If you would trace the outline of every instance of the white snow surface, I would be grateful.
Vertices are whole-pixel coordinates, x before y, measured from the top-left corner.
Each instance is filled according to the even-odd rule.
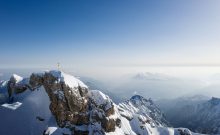
[[[23,103],[17,102],[10,104],[6,103],[1,105],[1,106],[9,109],[14,110],[18,109],[22,104]]]
[[[10,81],[14,81],[15,83],[15,85],[22,85],[29,84],[29,78],[24,78],[16,74],[13,74],[10,79]]]
[[[63,82],[71,88],[75,88],[79,86],[84,88],[88,88],[84,83],[75,77],[71,75],[67,74],[62,71],[56,70],[52,70],[50,71],[46,71],[51,74],[59,80],[57,81]]]
[[[167,124],[168,124],[163,116],[163,115],[159,109],[153,102],[151,99],[146,99],[141,96],[137,95],[135,95],[129,100],[119,104],[119,108],[121,115],[125,116],[130,119],[131,119],[135,116],[138,116],[139,119],[143,121],[147,121],[152,125],[167,126]]]
[[[45,133],[45,134],[52,135],[57,129],[57,127],[48,127]]]
[[[10,78],[15,80],[15,83],[18,83],[22,81],[24,79],[22,77],[16,74],[14,74],[11,76],[12,77]]]
[[[153,105],[150,100],[144,99],[143,97],[139,96],[133,96],[131,99],[125,102],[118,105],[115,110],[116,113],[121,120],[121,128],[116,128],[115,132],[106,133],[106,135],[134,135],[180,135],[180,130],[188,135],[196,135],[196,134],[185,128],[181,129],[177,128],[177,129],[165,126],[163,126],[164,124],[160,122],[162,122],[160,114],[157,109],[156,106]],[[155,117],[151,117],[150,113],[154,113]],[[152,107],[154,108],[149,108]]]

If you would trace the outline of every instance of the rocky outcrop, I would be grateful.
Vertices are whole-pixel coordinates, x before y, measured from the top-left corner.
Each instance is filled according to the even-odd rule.
[[[105,95],[99,91],[89,91],[88,87],[82,82],[76,78],[65,73],[60,71],[49,71],[44,73],[39,74],[34,73],[30,76],[30,80],[29,82],[32,88],[35,89],[41,86],[44,87],[51,101],[50,105],[50,109],[52,113],[55,117],[58,125],[61,127],[65,127],[70,126],[75,127],[71,129],[73,129],[73,133],[78,134],[85,134],[89,131],[81,131],[77,129],[77,126],[95,124],[99,123],[102,128],[105,132],[110,132],[115,130],[116,124],[116,119],[107,118],[114,114],[114,106],[112,101]]]
[[[119,104],[119,110],[120,114],[128,120],[130,121],[135,117],[133,116],[137,116],[138,120],[142,123],[148,123],[152,125],[163,126],[168,126],[169,124],[166,120],[163,113],[160,110],[153,102],[151,99],[146,99],[143,97],[139,95],[135,95],[131,97],[130,100],[128,100],[124,102]]]
[[[22,93],[23,92],[29,88],[28,83],[28,79],[24,78],[21,77],[15,74],[13,74],[10,79],[7,83],[7,87],[9,96],[10,97],[14,94]]]

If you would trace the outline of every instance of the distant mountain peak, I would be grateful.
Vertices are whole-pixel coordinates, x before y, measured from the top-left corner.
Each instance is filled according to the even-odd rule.
[[[20,76],[16,74],[13,74],[10,79],[11,82],[17,83],[23,80],[24,79]]]
[[[216,105],[220,104],[220,98],[212,97],[209,101],[212,105]]]
[[[150,99],[152,98],[147,99],[142,96],[138,95],[135,95],[131,97],[130,100],[132,102],[136,104],[144,104],[149,103],[147,104],[153,105],[154,104],[152,100]]]
[[[165,81],[173,78],[169,76],[161,73],[157,73],[145,72],[139,72],[141,73],[137,73],[137,74],[133,76],[133,79],[144,80],[152,80]]]
[[[140,95],[135,95],[131,97],[130,100],[131,101],[138,101],[143,103],[144,102],[149,102],[151,105],[154,104],[152,99],[151,101],[151,98],[147,99]]]

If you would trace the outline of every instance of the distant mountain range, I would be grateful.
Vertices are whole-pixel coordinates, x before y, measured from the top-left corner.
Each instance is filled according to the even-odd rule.
[[[147,80],[152,80],[156,81],[156,80],[160,81],[164,81],[174,79],[178,79],[164,74],[158,73],[144,72],[140,72],[142,73],[138,73],[132,77],[134,78],[132,79]]]
[[[195,132],[198,132],[206,134],[220,134],[220,99],[218,98],[212,97],[211,99],[208,97],[200,95],[195,95],[197,96],[188,97],[184,97],[171,100],[165,100],[157,101],[157,103],[164,112],[168,121],[175,127],[179,127],[181,126],[186,127]]]

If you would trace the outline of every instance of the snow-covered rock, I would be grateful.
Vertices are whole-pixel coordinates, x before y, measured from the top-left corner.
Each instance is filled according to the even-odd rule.
[[[6,81],[0,81],[0,103],[2,103],[6,102],[6,101],[8,97],[12,97],[12,96],[23,92],[29,88],[28,83],[29,85],[29,80],[28,78],[24,78],[18,75],[14,74],[10,77],[10,79]]]
[[[126,135],[127,134],[132,135],[136,135],[140,134],[141,135],[145,135],[152,134],[152,135],[156,134],[160,134],[161,132],[156,130],[169,130],[166,127],[168,124],[163,116],[163,115],[153,102],[151,99],[146,99],[141,96],[137,95],[135,95],[128,100],[118,105],[118,109],[121,116],[122,124],[122,128]],[[169,129],[172,130],[174,129]]]
[[[122,115],[132,120],[135,115],[139,117],[137,118],[141,120],[141,121],[149,123],[154,126],[156,125],[161,126],[168,126],[169,124],[166,120],[163,113],[160,110],[153,102],[151,99],[146,99],[139,95],[134,95],[136,96],[132,96],[131,99],[123,103],[119,104],[119,109]]]
[[[102,108],[106,111],[109,109],[113,107],[113,103],[111,99],[106,95],[100,91],[98,90],[90,90],[88,94],[89,94],[89,96],[97,106],[102,107],[104,107]]]
[[[13,74],[7,84],[9,97],[13,96],[13,94],[16,94],[21,93],[28,89],[29,85],[28,87],[29,80],[28,78],[24,78],[18,75],[14,74]]]
[[[22,77],[16,74],[13,74],[10,79],[11,82],[18,83],[22,81],[24,79]]]
[[[112,100],[107,96],[99,91],[95,90],[89,91],[87,86],[85,84],[75,77],[60,71],[51,70],[53,71],[47,71],[43,74],[35,73],[31,75],[30,80],[30,84],[32,88],[37,88],[43,86],[48,94],[51,102],[50,107],[51,112],[55,117],[57,122],[60,127],[71,127],[73,133],[77,134],[93,132],[99,131],[100,132],[110,132],[115,130],[117,117],[116,119],[110,118],[114,113],[114,106]]]
[[[71,75],[67,74],[64,72],[56,70],[52,70],[52,71],[45,72],[50,74],[53,75],[56,79],[57,77],[57,81],[59,81],[56,83],[62,82],[64,83],[71,88],[75,88],[79,87],[79,86],[84,88],[88,88],[84,83],[77,78]]]
[[[195,128],[192,130],[198,131],[202,133],[211,134],[220,134],[220,98],[218,98],[212,97],[209,101],[199,104],[196,106],[194,111],[191,115],[191,119],[192,120],[188,119],[191,126]]]

